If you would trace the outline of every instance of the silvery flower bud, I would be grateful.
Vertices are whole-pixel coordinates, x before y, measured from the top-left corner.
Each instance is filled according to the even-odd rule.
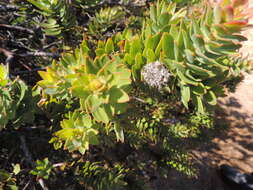
[[[157,88],[160,89],[165,86],[168,82],[171,75],[168,70],[164,65],[164,64],[158,61],[150,63],[146,65],[145,65],[141,73],[145,82],[151,87]]]

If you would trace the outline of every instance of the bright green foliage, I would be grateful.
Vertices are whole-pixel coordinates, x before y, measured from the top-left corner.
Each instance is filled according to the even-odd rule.
[[[124,49],[125,45],[125,41],[126,39],[130,39],[133,35],[131,30],[129,29],[127,29],[122,32],[119,32],[114,36],[105,41],[99,40],[96,47],[95,52],[96,56],[101,56],[105,54],[108,54],[121,51]]]
[[[45,105],[57,102],[65,102],[65,108],[71,110],[64,118],[63,111],[59,111],[61,116],[60,129],[54,133],[54,137],[50,141],[56,149],[63,147],[71,152],[78,151],[82,154],[86,154],[86,159],[98,160],[107,156],[108,147],[117,149],[119,142],[124,142],[129,144],[137,154],[151,144],[156,148],[149,156],[159,157],[158,161],[154,161],[154,168],[165,167],[174,168],[187,174],[193,173],[188,165],[189,158],[179,150],[180,141],[185,142],[190,139],[200,137],[202,128],[211,128],[213,123],[209,116],[201,113],[206,112],[207,105],[214,106],[217,102],[217,98],[223,94],[223,82],[229,79],[234,74],[240,74],[241,63],[237,53],[241,41],[247,40],[237,33],[245,26],[241,21],[235,20],[232,27],[230,20],[234,15],[226,17],[226,11],[221,5],[213,10],[207,6],[204,9],[204,14],[197,17],[187,15],[187,9],[178,9],[176,4],[159,1],[156,6],[151,6],[150,13],[150,18],[145,21],[141,33],[134,34],[128,29],[104,41],[90,42],[94,47],[88,48],[88,42],[84,40],[80,46],[72,52],[63,53],[59,60],[54,60],[51,66],[45,71],[38,72],[43,79],[37,83],[42,89],[42,99]],[[108,166],[87,161],[81,170],[81,179],[87,188],[101,189],[122,189],[126,184],[124,180],[124,169],[119,165],[112,169]],[[145,65],[156,62],[169,71],[169,77],[165,85],[166,90],[155,93],[161,89],[146,88],[143,84],[144,79],[142,72]],[[112,24],[117,24],[119,18],[124,17],[120,8],[104,8],[95,15],[89,26],[89,32],[97,35],[96,33],[104,34],[111,25],[106,23],[113,20]],[[112,152],[109,162],[115,163],[119,161]],[[98,150],[102,150],[95,159],[90,155]],[[129,153],[125,158],[127,159],[135,154]],[[83,163],[83,156],[79,161]],[[192,110],[193,105],[196,109]],[[182,104],[178,103],[180,99]]]
[[[180,122],[176,123],[169,127],[169,131],[173,137],[181,139],[192,138],[198,138],[202,135],[203,135],[201,130],[206,129],[212,129],[214,125],[212,115],[210,114],[204,113],[206,114],[195,114],[191,113],[185,122]]]
[[[114,25],[119,25],[122,20],[124,20],[125,14],[121,7],[107,7],[109,8],[104,8],[99,10],[99,12],[96,12],[95,16],[90,20],[89,27],[89,33],[93,35],[101,37],[108,29]]]
[[[69,29],[73,26],[75,22],[75,18],[73,14],[72,15],[71,4],[66,0],[55,0],[51,1],[45,0],[26,0],[37,8],[39,13],[46,17],[46,21],[43,23],[39,23],[44,29],[45,34],[51,36],[55,36],[61,34],[61,32]]]
[[[189,124],[194,126],[198,128],[200,128],[204,126],[206,128],[213,128],[214,125],[213,116],[212,114],[205,113],[207,114],[200,114],[196,115],[192,114],[189,119]]]
[[[59,62],[54,61],[51,67],[48,67],[46,72],[43,71],[39,72],[43,80],[37,83],[44,89],[44,93],[51,97],[49,99],[67,100],[71,98],[79,101],[79,111],[82,112],[76,116],[77,112],[61,123],[63,129],[55,134],[62,140],[66,141],[65,148],[67,148],[71,151],[79,149],[78,150],[83,153],[88,149],[88,145],[97,133],[96,129],[91,130],[91,124],[85,123],[91,115],[92,120],[106,124],[115,121],[115,129],[118,139],[123,139],[120,128],[117,125],[115,115],[121,114],[126,110],[129,97],[127,93],[130,89],[129,86],[131,82],[130,78],[131,74],[125,65],[121,64],[119,58],[116,54],[113,59],[109,58],[108,54],[114,52],[114,45],[112,39],[108,39],[103,49],[101,46],[101,50],[105,51],[101,56],[97,56],[94,60],[88,56],[89,50],[84,40],[80,48],[75,50],[75,53],[71,54],[70,53],[64,54]],[[82,135],[74,138],[74,131],[77,131],[84,127],[80,132]],[[81,118],[81,113],[85,114]],[[87,137],[87,133],[92,136]]]
[[[177,158],[173,160],[169,160],[165,163],[180,172],[185,174],[185,175],[193,177],[193,176],[196,177],[197,175],[197,171],[195,169],[188,166],[190,164],[186,162],[190,159],[189,155],[185,154],[181,154],[179,158],[178,156]]]
[[[184,138],[197,137],[197,136],[199,132],[199,128],[196,126],[194,126],[194,127],[179,123],[176,124],[171,126],[170,129],[171,133],[175,136],[174,137],[183,139]]]
[[[239,42],[246,39],[242,36],[230,32],[220,20],[218,25],[217,18],[210,8],[205,8],[205,14],[199,19],[186,19],[186,9],[176,10],[176,4],[160,2],[150,8],[150,18],[144,24],[141,34],[132,35],[130,31],[126,30],[105,41],[98,41],[97,47],[90,50],[85,40],[80,47],[71,53],[64,53],[59,61],[53,61],[52,65],[45,71],[39,72],[43,80],[37,83],[43,89],[43,93],[48,102],[65,100],[78,102],[79,106],[61,122],[61,130],[57,131],[51,141],[58,149],[64,141],[64,148],[73,151],[77,150],[83,154],[89,149],[89,144],[98,145],[100,133],[108,133],[108,127],[115,131],[117,140],[123,142],[125,138],[123,128],[127,134],[134,132],[156,142],[160,133],[169,134],[176,138],[182,138],[197,137],[200,132],[200,121],[193,120],[191,124],[179,123],[174,124],[168,129],[161,127],[162,123],[163,113],[157,116],[133,118],[130,125],[136,125],[137,129],[125,129],[117,116],[122,114],[127,110],[131,80],[131,74],[127,67],[131,67],[132,75],[136,83],[143,79],[140,73],[143,66],[152,62],[159,61],[164,64],[173,76],[173,82],[167,83],[171,93],[179,93],[183,104],[187,108],[190,101],[199,113],[205,113],[205,104],[216,105],[218,96],[222,94],[222,82],[226,80],[235,67],[238,72],[238,65],[231,64],[229,56],[235,56],[236,51],[240,46]],[[219,30],[223,28],[223,33]],[[100,130],[105,126],[105,130]],[[177,87],[181,89],[176,91]]]
[[[126,180],[125,182],[124,180],[125,174],[128,170],[123,168],[123,167],[118,164],[114,165],[113,169],[112,167],[107,169],[101,165],[101,163],[96,162],[90,163],[92,162],[87,161],[83,166],[81,169],[81,176],[80,180],[82,180],[85,185],[86,188],[91,187],[97,190],[103,190],[107,189],[114,190],[123,190],[127,184]]]
[[[171,168],[191,176],[196,174],[191,164],[191,160],[187,151],[210,139],[214,130],[211,109],[217,102],[217,98],[222,95],[225,88],[234,86],[235,80],[245,66],[238,53],[241,41],[247,40],[239,32],[247,26],[247,19],[253,12],[243,7],[246,0],[224,0],[213,9],[207,4],[190,6],[200,0],[119,0],[115,1],[101,0],[17,0],[0,2],[0,9],[8,11],[0,13],[0,17],[6,18],[6,24],[21,26],[16,28],[8,27],[0,32],[0,38],[4,40],[5,49],[13,52],[14,60],[10,75],[6,66],[0,65],[0,112],[1,154],[0,189],[39,189],[37,182],[43,178],[50,189],[60,189],[129,190],[152,189],[153,175],[159,178],[170,178]],[[32,154],[37,161],[32,169],[23,161],[10,169],[11,161],[19,162],[28,152]],[[13,75],[18,75],[31,84],[38,81],[37,75],[32,72],[38,69],[42,69],[39,73],[42,79],[32,89],[18,78],[13,79]],[[59,56],[44,70],[50,57],[41,58],[36,55],[50,52]],[[14,146],[20,142],[16,135],[21,132],[25,137],[21,142],[23,151],[19,151],[20,146]],[[0,60],[8,60],[8,53],[1,49]],[[84,39],[79,48],[75,45],[81,41],[81,35]],[[41,106],[40,115],[35,115],[38,111],[37,104]],[[50,145],[43,144],[51,136]],[[36,56],[22,57],[25,53]],[[51,164],[48,160],[57,162],[59,164]],[[35,31],[26,33],[26,28]],[[43,51],[37,54],[36,50]]]
[[[30,173],[33,175],[35,175],[40,178],[48,179],[50,175],[51,169],[52,171],[53,165],[49,162],[48,158],[45,158],[45,159],[41,161],[39,160],[36,161],[36,168],[31,171]]]
[[[0,65],[0,85],[1,87],[5,87],[8,83],[9,82],[8,75],[8,67],[6,67],[2,65]]]
[[[61,141],[65,141],[64,148],[69,150],[71,152],[77,149],[80,153],[84,154],[86,150],[90,149],[89,148],[89,144],[93,145],[97,145],[99,143],[97,135],[98,133],[98,127],[102,127],[97,124],[94,124],[89,115],[75,111],[74,113],[69,113],[68,115],[68,119],[64,119],[61,123],[61,125],[62,129],[56,132],[55,134],[58,138],[59,139],[53,138],[52,138],[50,142],[54,142],[54,143],[56,147],[60,140]]]
[[[79,98],[80,109],[93,116],[96,121],[100,122],[107,123],[112,119],[114,115],[123,113],[126,108],[126,103],[129,99],[127,92],[129,89],[129,84],[131,83],[130,76],[130,72],[124,65],[120,63],[120,59],[115,55],[114,59],[112,60],[105,54],[92,60],[88,54],[88,48],[84,40],[80,48],[81,49],[76,49],[74,54],[64,54],[59,63],[54,61],[51,67],[48,67],[46,72],[39,72],[43,80],[38,83],[45,91],[45,93],[58,99],[64,99],[68,97]],[[107,53],[113,51],[113,42],[109,39],[106,44],[105,48]]]
[[[13,81],[10,80],[8,76],[9,75],[7,67],[8,66],[0,65],[0,130],[2,130],[6,126],[9,121],[11,121],[13,125],[18,127],[23,123],[32,123],[34,119],[34,114],[36,111],[36,100],[35,96],[37,95],[36,92],[32,92],[26,85],[22,80],[16,79]]]
[[[240,31],[247,26],[247,22],[243,20],[243,16],[233,15],[228,18],[223,16],[229,12],[219,4],[213,11],[208,5],[204,10],[204,14],[200,18],[186,17],[186,9],[182,9],[176,10],[176,4],[159,1],[156,6],[151,6],[150,11],[150,19],[144,24],[141,35],[136,35],[131,39],[126,41],[123,53],[123,61],[132,68],[133,77],[137,80],[141,79],[140,71],[144,65],[152,62],[159,61],[167,66],[168,70],[172,73],[176,81],[167,87],[175,90],[175,86],[180,87],[181,100],[184,105],[188,108],[189,101],[193,103],[199,113],[205,113],[205,104],[214,105],[217,103],[217,97],[222,95],[223,88],[222,83],[225,81],[240,68],[238,61],[233,62],[233,57],[237,59],[238,55],[237,50],[241,47],[240,42],[246,40],[246,38],[236,33]],[[238,7],[234,7],[236,13],[238,13]],[[220,17],[217,15],[224,15]]]

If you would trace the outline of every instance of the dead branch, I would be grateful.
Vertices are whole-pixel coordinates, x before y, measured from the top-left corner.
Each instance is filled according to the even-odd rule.
[[[146,101],[140,98],[133,96],[131,96],[130,99],[135,100],[142,103],[147,104],[148,104]]]
[[[57,42],[54,42],[45,46],[44,45],[42,49],[45,50],[51,48],[51,47],[59,44],[59,41],[55,41]]]
[[[51,57],[56,58],[60,57],[60,55],[56,53],[45,52],[41,51],[30,52],[24,53],[21,54],[12,52],[3,48],[0,48],[0,54],[1,52],[7,57],[5,63],[6,61],[6,65],[7,64],[11,63],[12,59],[16,56],[23,57],[32,56],[47,57]]]
[[[18,6],[10,5],[0,5],[0,11],[3,12],[9,12],[18,11],[19,9],[19,7]]]
[[[6,57],[5,63],[8,64],[10,64],[14,57],[13,53],[12,52],[2,48],[0,48],[0,53],[3,53]]]
[[[22,135],[19,136],[21,144],[22,145],[20,145],[23,152],[24,152],[25,158],[27,162],[28,163],[34,168],[36,166],[34,161],[33,160],[32,156],[26,144],[26,141],[24,136]],[[43,190],[48,190],[48,189],[44,182],[42,178],[39,178],[39,183],[41,186]]]
[[[53,164],[54,169],[56,167],[60,167],[66,164],[64,163],[55,163],[57,164]]]
[[[23,152],[24,152],[25,158],[28,164],[29,163],[34,169],[35,165],[35,164],[32,158],[32,156],[29,150],[28,149],[27,145],[26,144],[25,138],[22,134],[21,136],[19,136],[21,144],[22,145],[20,145]]]
[[[49,57],[57,58],[61,56],[60,55],[56,53],[44,52],[40,51],[37,51],[33,52],[29,52],[22,54],[16,54],[16,55],[21,57],[34,56]]]
[[[28,33],[34,35],[35,33],[33,30],[19,26],[16,26],[4,24],[0,24],[0,29],[5,29],[17,31]]]
[[[18,71],[11,73],[14,75],[19,75],[32,73],[40,71],[46,71],[46,69],[44,68],[37,68],[33,69],[25,71]],[[31,127],[34,128],[39,128],[37,127]]]
[[[39,181],[39,183],[41,186],[43,190],[48,190],[48,189],[44,182],[42,178],[41,178],[37,181]]]
[[[26,190],[30,184],[31,183],[31,179],[30,179],[27,184],[26,184],[22,190]]]
[[[24,49],[26,51],[34,51],[34,50],[25,45],[21,42],[16,40],[8,39],[9,40],[5,40],[5,44],[10,44],[11,46],[11,47],[19,49]]]

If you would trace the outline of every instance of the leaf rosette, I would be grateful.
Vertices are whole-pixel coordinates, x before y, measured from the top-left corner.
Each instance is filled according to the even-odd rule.
[[[88,55],[89,49],[85,41],[84,41],[79,49],[76,49],[74,54],[67,53],[63,55],[59,62],[54,61],[52,66],[48,67],[46,71],[39,72],[43,80],[39,81],[38,85],[44,89],[44,93],[52,97],[59,99],[66,99],[71,98],[79,100],[80,105],[80,109],[88,114],[91,114],[96,121],[106,123],[110,122],[116,114],[121,114],[126,110],[129,99],[128,93],[131,82],[131,73],[121,61],[119,57],[115,54],[111,59],[107,53],[96,57],[94,60]]]
[[[89,115],[77,111],[70,113],[66,116],[68,117],[62,121],[61,120],[61,125],[62,129],[56,132],[55,135],[56,136],[51,139],[50,143],[54,143],[55,147],[60,148],[56,146],[60,145],[60,147],[63,140],[64,142],[64,149],[69,149],[67,150],[71,152],[77,150],[81,153],[84,154],[89,148],[89,144],[96,145],[99,143],[98,134],[98,129],[99,125],[94,122]]]

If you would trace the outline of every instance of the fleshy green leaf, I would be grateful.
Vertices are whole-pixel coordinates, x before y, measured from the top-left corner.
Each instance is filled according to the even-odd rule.
[[[114,44],[112,38],[109,38],[106,43],[105,48],[105,52],[109,54],[113,52],[114,50]]]
[[[183,86],[185,85],[181,86],[181,98],[182,102],[187,109],[188,107],[188,103],[190,100],[190,87],[188,86]]]
[[[172,36],[168,33],[164,33],[162,38],[163,46],[163,50],[167,58],[172,59],[174,59],[174,40]]]

